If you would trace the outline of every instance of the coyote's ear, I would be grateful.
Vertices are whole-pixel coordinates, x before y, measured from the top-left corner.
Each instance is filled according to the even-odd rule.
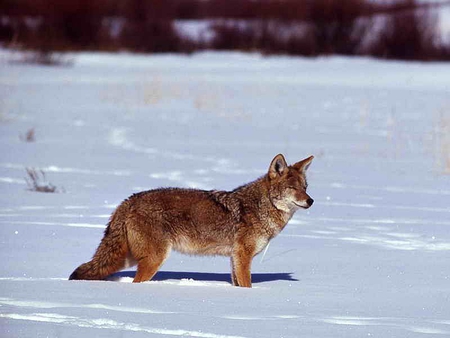
[[[282,154],[280,154],[276,156],[275,157],[272,161],[269,168],[269,177],[270,179],[274,179],[284,174],[288,168],[288,166],[284,157]]]
[[[304,172],[307,170],[311,163],[314,158],[314,156],[311,156],[299,162],[295,163],[292,167],[302,172]]]

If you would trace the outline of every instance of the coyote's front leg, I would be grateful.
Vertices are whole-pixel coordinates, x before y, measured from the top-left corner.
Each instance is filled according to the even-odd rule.
[[[237,277],[235,271],[235,266],[233,257],[232,256],[230,260],[231,266],[231,277],[232,285],[235,286],[239,286],[237,281]]]
[[[254,249],[246,245],[238,245],[235,249],[232,255],[231,261],[232,269],[232,283],[237,286],[244,287],[251,287],[251,264],[253,257],[254,253]]]

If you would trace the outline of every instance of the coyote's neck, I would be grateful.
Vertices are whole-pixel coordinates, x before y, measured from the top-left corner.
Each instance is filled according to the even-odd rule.
[[[240,187],[228,193],[233,200],[235,196],[240,201],[245,210],[245,213],[250,213],[258,218],[262,222],[269,225],[269,227],[273,230],[275,235],[284,228],[293,215],[295,211],[291,209],[287,210],[278,208],[273,202],[270,197],[268,177],[266,175],[254,181]]]

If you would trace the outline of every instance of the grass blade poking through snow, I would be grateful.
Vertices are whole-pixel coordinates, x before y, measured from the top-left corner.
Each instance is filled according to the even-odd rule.
[[[26,181],[28,186],[28,190],[38,192],[53,193],[58,192],[58,188],[47,181],[46,176],[43,170],[37,170],[34,168],[26,168],[27,173],[28,177],[26,177]]]

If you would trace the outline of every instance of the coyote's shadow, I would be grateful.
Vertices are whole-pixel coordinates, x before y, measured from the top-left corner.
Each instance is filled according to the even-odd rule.
[[[177,280],[188,279],[192,279],[196,281],[208,281],[227,282],[231,283],[231,277],[229,273],[214,273],[170,271],[160,271],[151,279],[154,281]],[[258,283],[276,281],[299,281],[291,275],[294,273],[252,273],[252,283]],[[124,277],[133,278],[135,277],[136,271],[123,271],[110,275],[106,280],[115,281]]]

